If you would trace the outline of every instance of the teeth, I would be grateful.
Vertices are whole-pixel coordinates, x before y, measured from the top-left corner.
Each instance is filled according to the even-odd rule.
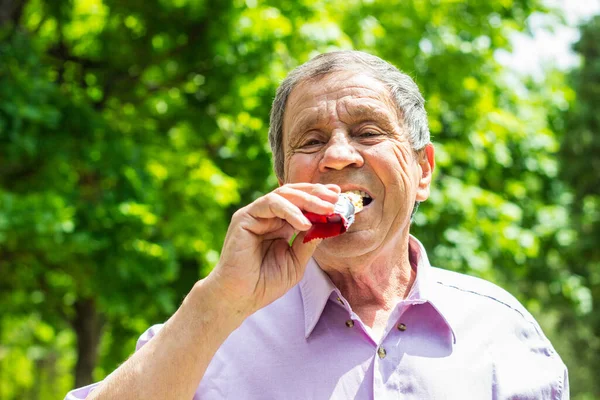
[[[367,193],[363,191],[357,190],[352,190],[350,191],[345,192],[348,193],[352,193],[358,195],[363,198],[371,198],[371,196]]]
[[[350,200],[353,204],[355,208],[355,212],[357,213],[361,211],[364,207],[363,203],[363,199],[366,198],[372,198],[366,192],[358,190],[352,190],[342,193],[345,194]]]
[[[363,198],[355,191],[350,191],[342,194],[342,196],[346,197],[353,205],[355,210],[355,214],[362,210],[363,206]]]

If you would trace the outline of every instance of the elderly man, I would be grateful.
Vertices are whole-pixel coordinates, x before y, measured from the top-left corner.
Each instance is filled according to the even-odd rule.
[[[280,86],[273,105],[269,135],[280,187],[234,213],[218,264],[209,276],[195,284],[179,309],[164,325],[152,327],[139,339],[137,352],[101,383],[69,392],[67,399],[258,399],[564,399],[569,398],[567,369],[531,315],[512,296],[490,283],[430,266],[424,247],[409,232],[411,217],[416,204],[428,198],[434,162],[423,98],[414,82],[390,64],[374,56],[354,51],[323,53],[293,71]],[[311,224],[302,211],[329,215],[341,192],[360,192],[366,205],[348,232],[336,237],[302,243]],[[287,242],[299,232],[292,245]]]

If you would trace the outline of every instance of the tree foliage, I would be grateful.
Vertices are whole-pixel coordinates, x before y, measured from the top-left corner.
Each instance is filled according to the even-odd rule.
[[[596,16],[580,28],[581,37],[573,49],[581,56],[582,65],[570,74],[568,81],[575,95],[569,109],[558,113],[554,119],[554,123],[561,134],[561,146],[559,157],[561,164],[560,178],[568,184],[572,198],[568,208],[570,218],[569,226],[573,236],[572,244],[563,251],[564,264],[568,269],[568,280],[575,282],[581,289],[573,295],[586,305],[585,309],[577,308],[574,312],[566,308],[564,304],[558,305],[562,311],[561,326],[567,327],[565,335],[569,340],[574,357],[579,363],[573,363],[574,376],[582,378],[578,388],[583,393],[588,393],[590,399],[600,397],[600,386],[597,381],[597,372],[600,367],[600,314],[596,311],[600,309],[600,252],[598,246],[600,235],[600,162],[596,154],[600,153],[600,115],[597,110],[600,105],[600,54],[598,44],[600,40],[600,16]]]
[[[354,48],[377,54],[413,76],[425,94],[437,156],[437,170],[431,199],[422,205],[413,227],[437,266],[478,275],[501,284],[520,298],[550,328],[560,318],[589,318],[590,336],[598,346],[599,321],[591,316],[593,294],[598,307],[598,217],[597,174],[591,174],[584,155],[597,130],[597,89],[580,82],[599,81],[593,36],[584,36],[579,48],[590,61],[574,79],[574,93],[558,73],[548,86],[514,85],[494,58],[495,50],[509,48],[508,33],[526,28],[527,17],[534,12],[547,12],[537,0],[509,0],[501,2],[409,1],[256,1],[183,0],[147,2],[117,0],[16,0],[2,2],[0,52],[0,304],[0,398],[60,398],[70,387],[104,377],[132,352],[134,340],[147,326],[167,319],[196,280],[214,267],[232,211],[276,186],[267,143],[268,113],[275,89],[288,71],[321,51]],[[597,390],[582,371],[585,390]],[[590,264],[570,263],[581,253]],[[559,110],[574,103],[573,115]],[[560,134],[568,127],[579,135]]]

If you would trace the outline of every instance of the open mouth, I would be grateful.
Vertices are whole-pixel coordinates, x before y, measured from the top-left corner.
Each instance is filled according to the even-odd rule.
[[[359,197],[362,203],[360,208],[368,206],[373,200],[369,194],[363,191],[357,190],[351,190],[346,192],[346,193],[350,193],[354,196],[352,197]]]

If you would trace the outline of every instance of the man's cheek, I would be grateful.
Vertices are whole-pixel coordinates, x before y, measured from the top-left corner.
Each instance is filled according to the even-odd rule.
[[[390,166],[390,170],[399,178],[399,184],[403,187],[410,186],[411,178],[411,171],[412,161],[411,154],[403,149],[395,147],[394,152],[394,159],[393,166]]]
[[[304,154],[295,154],[286,159],[285,177],[286,183],[294,183],[299,182],[310,181],[309,177],[312,175],[312,167],[314,163],[314,158],[311,158],[310,155]]]
[[[394,155],[396,159],[399,164],[405,171],[409,166],[413,160],[412,153],[411,149],[404,144],[398,144],[400,143],[394,145]]]

